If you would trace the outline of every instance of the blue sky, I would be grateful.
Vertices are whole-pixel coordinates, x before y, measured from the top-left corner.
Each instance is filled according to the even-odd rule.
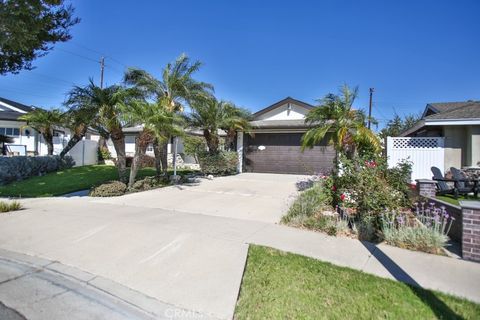
[[[158,75],[162,67],[183,52],[205,63],[197,78],[215,85],[217,98],[229,100],[255,111],[289,96],[311,103],[330,92],[336,92],[341,84],[358,85],[361,91],[355,107],[368,108],[368,87],[375,87],[374,114],[382,123],[392,116],[394,110],[401,114],[421,111],[427,102],[480,100],[480,1],[473,0],[399,1],[249,1],[142,1],[71,1],[82,21],[72,29],[73,41],[57,45],[51,53],[35,62],[37,69],[14,75],[0,76],[0,96],[21,102],[50,108],[61,106],[66,93],[73,84],[86,84],[90,76],[99,82],[99,59],[102,54],[106,56],[105,80],[108,85],[118,82],[126,66],[136,66]]]

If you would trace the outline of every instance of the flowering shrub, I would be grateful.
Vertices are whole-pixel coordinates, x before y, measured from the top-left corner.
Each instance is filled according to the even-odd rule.
[[[425,203],[416,204],[415,218],[406,213],[390,212],[385,212],[382,216],[382,229],[383,237],[387,243],[400,247],[432,253],[440,253],[442,248],[445,246],[449,238],[447,236],[452,224],[454,218],[449,215],[444,207],[436,208],[432,202],[429,206],[425,206]]]

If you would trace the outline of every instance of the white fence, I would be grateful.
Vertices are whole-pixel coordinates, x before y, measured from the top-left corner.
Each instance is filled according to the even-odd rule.
[[[97,154],[98,146],[98,142],[91,140],[82,140],[75,145],[68,153],[73,158],[75,162],[75,166],[82,166],[87,165],[96,164],[98,159],[98,152]]]
[[[414,181],[417,179],[431,179],[432,177],[431,167],[435,166],[444,171],[444,137],[387,137],[387,149],[388,163],[389,167],[393,167],[403,160],[407,160],[412,162],[412,175],[411,180]]]

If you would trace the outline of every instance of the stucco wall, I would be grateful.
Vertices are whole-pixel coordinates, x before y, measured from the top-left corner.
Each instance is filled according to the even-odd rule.
[[[449,170],[451,166],[461,168],[465,164],[466,160],[466,145],[467,147],[466,131],[465,127],[459,126],[444,126],[445,148],[445,171]]]
[[[288,110],[288,103],[281,106],[263,114],[259,115],[255,120],[294,120],[303,119],[308,112],[307,109],[290,103],[291,109],[292,110]]]

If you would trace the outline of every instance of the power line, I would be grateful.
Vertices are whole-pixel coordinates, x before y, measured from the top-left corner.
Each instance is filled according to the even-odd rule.
[[[128,68],[128,66],[126,64],[115,58],[113,56],[88,47],[83,44],[79,44],[81,43],[71,41],[70,43],[71,43],[86,50],[93,52],[105,57],[106,58],[108,58],[114,62],[115,62],[121,65],[126,68]]]
[[[60,51],[76,56],[84,59],[90,61],[97,63],[98,61],[94,59],[77,53],[60,48],[56,48]]]

